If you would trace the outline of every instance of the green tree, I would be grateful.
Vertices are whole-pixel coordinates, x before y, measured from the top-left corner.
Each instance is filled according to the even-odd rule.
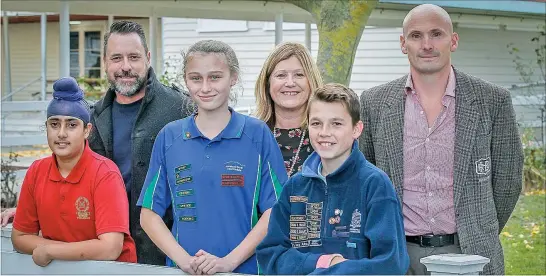
[[[290,3],[303,9],[309,12],[316,23],[319,35],[319,46],[317,60],[318,67],[325,82],[336,82],[348,85],[350,81],[352,69],[357,47],[359,43],[364,29],[370,15],[378,3],[378,0],[274,0],[272,1]]]

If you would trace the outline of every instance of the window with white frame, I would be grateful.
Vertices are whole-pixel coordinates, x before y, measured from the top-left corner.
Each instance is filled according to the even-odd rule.
[[[70,74],[72,77],[101,78],[103,70],[102,59],[102,32],[99,30],[79,30],[79,31],[70,31]]]

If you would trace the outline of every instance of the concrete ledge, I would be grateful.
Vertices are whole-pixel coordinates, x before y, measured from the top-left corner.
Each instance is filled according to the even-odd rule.
[[[114,274],[123,275],[188,275],[179,269],[163,266],[146,265],[108,261],[64,261],[54,260],[48,266],[44,267],[37,266],[32,259],[32,255],[21,254],[14,251],[11,241],[11,224],[6,227],[1,229],[1,253],[0,274],[4,275],[29,274],[36,275],[40,274],[47,275],[87,275],[91,274],[100,275],[110,275]],[[245,274],[227,273],[219,273],[219,275],[243,275]]]
[[[426,257],[420,259],[420,262],[426,266],[427,270],[432,275],[478,275],[486,264],[490,262],[488,258],[477,255],[455,254],[443,254],[439,255],[434,255]]]
[[[54,260],[48,266],[44,267],[37,266],[33,261],[31,255],[22,254],[12,251],[11,252],[1,251],[1,274],[8,274],[12,275],[17,274],[31,274],[56,275],[65,274],[74,275],[97,274],[111,274],[142,275],[155,275],[159,274],[170,275],[186,275],[179,269],[166,267],[107,261],[62,261]]]

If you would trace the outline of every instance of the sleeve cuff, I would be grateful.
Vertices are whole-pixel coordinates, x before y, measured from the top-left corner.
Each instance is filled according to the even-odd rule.
[[[30,234],[39,233],[40,231],[39,227],[38,229],[29,227],[25,227],[15,221],[14,221],[12,225],[13,229],[17,230],[24,233]]]
[[[97,237],[98,236],[102,234],[115,232],[116,233],[123,233],[129,235],[130,235],[129,230],[123,227],[110,226],[112,227],[106,227],[99,229],[96,230]]]
[[[316,269],[316,266],[319,259],[322,255],[309,253],[303,264],[302,270],[305,272],[306,271],[311,271],[308,273],[304,273],[307,274],[308,274]]]
[[[325,269],[330,267],[331,265],[332,260],[336,257],[342,257],[342,255],[338,254],[331,254],[327,255],[321,255],[317,261],[316,266],[316,268],[323,268]]]

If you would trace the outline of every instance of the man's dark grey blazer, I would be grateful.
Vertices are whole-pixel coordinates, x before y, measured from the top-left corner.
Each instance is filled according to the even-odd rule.
[[[191,112],[188,108],[190,101],[188,97],[175,89],[165,86],[158,81],[153,69],[149,68],[146,86],[146,91],[131,134],[132,156],[126,156],[132,160],[132,168],[131,189],[128,197],[129,203],[130,232],[136,245],[138,263],[157,265],[166,265],[166,256],[155,245],[140,226],[140,207],[135,206],[139,198],[146,176],[150,158],[156,135],[168,123],[188,116]],[[113,139],[112,104],[115,99],[115,92],[112,88],[107,91],[104,97],[93,106],[91,120],[93,128],[89,138],[90,148],[99,154],[113,160]],[[169,207],[163,220],[169,228],[173,224],[172,211]]]
[[[504,258],[499,235],[513,211],[522,187],[523,152],[510,93],[505,89],[455,69],[456,80],[455,97],[456,101],[455,118],[454,173],[453,177],[454,203],[457,229],[462,252],[466,254],[475,254],[490,258],[490,262],[484,269],[484,274],[504,274]],[[403,136],[406,76],[363,92],[361,96],[361,118],[364,124],[364,130],[359,142],[361,150],[367,159],[386,172],[390,177],[400,198],[403,199]]]

